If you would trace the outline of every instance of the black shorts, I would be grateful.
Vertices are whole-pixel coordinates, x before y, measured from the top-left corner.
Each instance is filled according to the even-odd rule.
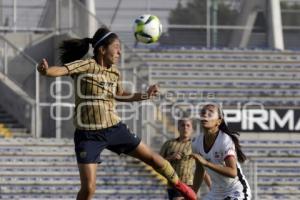
[[[106,148],[118,154],[122,153],[127,154],[131,152],[139,145],[141,140],[134,134],[130,132],[126,125],[121,122],[115,125],[104,129],[98,130],[80,130],[76,129],[74,136],[75,150],[77,161],[79,163],[101,163],[100,155],[102,151]]]
[[[171,200],[176,197],[183,197],[181,193],[175,189],[171,188],[170,188],[167,190],[168,194],[169,200]]]

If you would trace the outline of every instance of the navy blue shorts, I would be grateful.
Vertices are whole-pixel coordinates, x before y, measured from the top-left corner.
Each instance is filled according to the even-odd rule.
[[[183,197],[181,193],[175,189],[171,188],[167,189],[169,200],[173,200],[171,199],[178,197]]]
[[[118,154],[123,154],[121,153],[127,154],[131,152],[139,145],[141,140],[134,134],[130,132],[126,125],[121,122],[115,125],[104,129],[98,130],[80,130],[76,129],[74,136],[75,150],[77,161],[79,163],[101,163],[100,155],[102,151],[106,148]]]

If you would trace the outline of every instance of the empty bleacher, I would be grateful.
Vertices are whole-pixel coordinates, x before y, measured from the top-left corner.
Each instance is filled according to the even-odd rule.
[[[164,93],[171,92],[178,94],[195,94],[202,97],[209,93],[212,94],[221,102],[228,105],[233,104],[240,100],[244,102],[256,100],[271,106],[280,106],[284,105],[299,106],[299,79],[300,65],[299,63],[300,57],[296,51],[261,50],[255,49],[250,50],[242,49],[173,49],[163,48],[152,51],[151,49],[137,49],[136,53],[143,58],[144,63],[143,67],[149,68],[149,77],[153,83],[158,83]],[[181,102],[180,96],[177,100]]]
[[[10,139],[4,139],[0,140],[0,171],[1,175],[0,180],[0,199],[25,199],[75,199],[80,186],[79,174],[74,153],[74,148],[73,141],[69,139],[53,139],[15,138]],[[166,199],[166,188],[164,183],[151,171],[143,164],[135,159],[123,156],[120,157],[106,150],[102,155],[103,163],[99,167],[97,173],[97,187],[94,199]]]
[[[254,161],[256,165],[257,181],[257,191],[258,199],[262,200],[277,199],[299,199],[300,195],[299,191],[300,185],[300,175],[299,171],[300,161],[300,140],[277,140],[271,139],[269,140],[242,140],[241,143],[243,147],[244,151],[250,160]]]

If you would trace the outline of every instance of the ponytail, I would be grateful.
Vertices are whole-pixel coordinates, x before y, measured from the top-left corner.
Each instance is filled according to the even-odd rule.
[[[238,160],[241,164],[242,163],[248,158],[246,156],[241,149],[241,145],[240,145],[238,137],[240,134],[237,132],[231,131],[226,124],[223,118],[222,121],[219,127],[220,130],[225,133],[229,135],[233,141],[234,142],[237,155]]]
[[[89,49],[89,45],[92,41],[92,39],[88,38],[85,38],[81,39],[72,39],[63,41],[59,48],[60,50],[60,60],[62,64],[68,63],[80,59],[85,55],[86,55]]]
[[[93,37],[94,38],[73,39],[63,41],[59,48],[60,50],[60,60],[62,64],[64,64],[78,60],[88,53],[89,49],[89,44],[91,44],[94,49],[93,51],[94,55],[94,58],[98,59],[97,58],[99,51],[99,47],[102,47],[107,48],[109,44],[110,44],[116,39],[118,39],[118,36],[114,33],[110,31],[107,27],[100,27],[95,33]]]

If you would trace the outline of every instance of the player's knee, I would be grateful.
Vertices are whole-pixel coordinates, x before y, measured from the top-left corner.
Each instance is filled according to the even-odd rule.
[[[155,162],[156,158],[154,157],[156,157],[155,153],[150,153],[152,154],[149,154],[141,159],[142,161],[149,165],[153,167],[154,165],[155,167]]]
[[[89,184],[85,184],[81,186],[81,192],[86,196],[88,196],[94,194],[96,190],[96,184],[92,184],[93,183]]]
[[[163,163],[163,159],[164,160],[160,155],[156,153],[152,153],[150,160],[150,164],[148,164],[155,168],[161,168]]]

